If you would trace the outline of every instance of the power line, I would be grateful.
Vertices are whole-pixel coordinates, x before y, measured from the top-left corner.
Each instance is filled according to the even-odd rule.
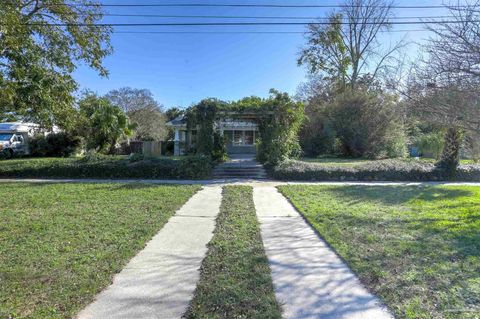
[[[77,6],[92,6],[115,7],[233,7],[248,8],[252,7],[271,8],[344,8],[348,7],[363,8],[368,7],[363,5],[351,6],[352,5],[330,4],[305,4],[301,5],[283,4],[217,4],[195,3],[174,3],[152,4],[143,3],[129,4],[91,4],[73,3],[69,3],[66,5]],[[425,9],[446,8],[442,5],[392,5],[390,6],[376,6],[382,8],[414,9]],[[460,5],[459,7],[467,7],[467,5]],[[57,4],[60,6],[63,4]]]
[[[113,31],[113,33],[126,34],[305,34],[309,32],[295,31]],[[426,32],[429,30],[423,29],[412,29],[410,30],[392,30],[388,32]]]
[[[23,24],[21,25],[42,26],[97,26],[102,27],[109,26],[113,27],[118,26],[128,27],[151,26],[272,26],[289,25],[291,26],[296,25],[303,26],[313,24],[320,25],[343,24],[349,24],[346,22],[340,22],[336,23],[326,22],[206,22],[202,23],[192,22],[186,22],[184,23],[98,23],[94,24],[84,23],[33,23]],[[425,24],[436,24],[440,23],[444,24],[474,22],[480,22],[480,21],[446,21],[402,21],[383,23],[385,25],[396,25]],[[362,22],[362,24],[369,25],[377,25],[382,23],[374,22]],[[0,24],[1,26],[6,24]]]
[[[102,16],[121,17],[147,17],[172,18],[176,18],[211,19],[275,19],[296,20],[315,19],[328,20],[328,17],[310,16],[241,16],[207,15],[175,15],[153,14],[116,14],[106,13]],[[394,20],[417,19],[437,19],[454,18],[454,16],[449,15],[445,16],[416,16],[394,17],[388,18]]]

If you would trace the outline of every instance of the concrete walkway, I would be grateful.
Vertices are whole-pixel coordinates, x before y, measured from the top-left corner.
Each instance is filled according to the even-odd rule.
[[[152,179],[84,179],[80,178],[70,179],[29,178],[0,178],[0,183],[84,183],[97,183],[101,184],[110,183],[130,183],[178,185],[211,185],[215,186],[236,185],[248,185],[256,187],[271,187],[283,185],[335,185],[380,186],[414,186],[437,185],[466,186],[480,186],[480,182],[439,182],[435,181],[429,182],[390,182],[386,181],[382,182],[328,182],[316,181],[310,182],[292,181],[261,180],[238,178],[234,179],[190,180],[174,180]]]
[[[261,224],[261,231],[266,254],[269,260],[277,299],[283,306],[284,318],[305,319],[309,318],[332,319],[380,319],[393,318],[389,312],[381,304],[378,299],[368,292],[361,284],[358,279],[342,261],[315,233],[288,201],[273,187],[259,187],[254,189],[254,201],[258,217]]]
[[[115,276],[112,285],[98,295],[95,301],[77,315],[79,319],[120,319],[181,318],[188,306],[199,278],[199,269],[202,261],[207,251],[206,245],[212,238],[215,225],[215,219],[219,211],[221,200],[221,187],[208,186],[193,196],[188,201],[147,244],[145,248],[133,258],[121,272]]]

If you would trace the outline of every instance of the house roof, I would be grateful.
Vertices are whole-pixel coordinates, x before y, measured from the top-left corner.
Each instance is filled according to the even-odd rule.
[[[184,116],[182,115],[181,115],[170,121],[166,123],[167,125],[174,126],[185,126],[186,124],[186,120]]]
[[[259,118],[259,113],[248,113],[229,111],[220,113],[226,118],[220,121],[221,126],[226,127],[226,126],[237,127],[257,127],[255,120]],[[166,123],[166,125],[174,127],[178,127],[182,128],[186,127],[186,119],[184,115],[181,115]],[[265,114],[270,114],[270,112],[265,112]]]

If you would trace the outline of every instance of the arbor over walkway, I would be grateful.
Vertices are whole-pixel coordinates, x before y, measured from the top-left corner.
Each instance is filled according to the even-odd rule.
[[[236,102],[228,103],[215,99],[205,99],[198,104],[188,109],[186,113],[187,125],[187,131],[198,129],[196,146],[193,152],[209,156],[215,159],[224,159],[226,152],[225,143],[215,123],[218,119],[246,118],[247,117],[257,122],[259,131],[257,157],[262,163],[269,165],[275,165],[284,159],[299,154],[300,148],[298,141],[298,132],[303,121],[304,115],[303,104],[293,101],[287,93],[282,93],[271,89],[269,98],[264,99],[257,97],[248,97]]]

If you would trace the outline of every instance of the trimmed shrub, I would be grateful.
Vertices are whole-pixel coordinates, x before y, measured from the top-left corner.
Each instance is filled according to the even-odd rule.
[[[134,162],[130,162],[128,158],[116,156],[98,156],[93,154],[87,158],[77,159],[73,158],[59,159],[50,158],[36,159],[28,159],[12,161],[8,161],[0,166],[0,177],[48,178],[130,178],[153,179],[205,179],[211,177],[212,167],[212,162],[208,157],[202,156],[187,156],[180,159],[160,158],[150,158]]]
[[[30,151],[32,156],[66,157],[67,157],[77,152],[81,145],[81,140],[79,137],[63,132],[53,133],[46,136],[42,135],[38,135],[31,139],[29,142]]]
[[[371,162],[350,167],[325,165],[292,160],[284,162],[270,170],[272,177],[277,179],[284,180],[311,181],[440,181],[449,180],[449,178],[445,177],[441,170],[437,169],[434,164],[423,162],[390,159]],[[480,181],[480,165],[461,165],[454,179],[461,181]]]

